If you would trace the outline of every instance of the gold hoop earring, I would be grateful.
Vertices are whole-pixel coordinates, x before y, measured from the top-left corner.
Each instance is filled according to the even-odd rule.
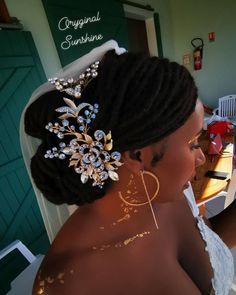
[[[122,201],[127,205],[132,206],[137,206],[135,207],[147,205],[148,204],[154,200],[158,194],[160,185],[159,182],[158,178],[151,172],[144,170],[142,171],[141,169],[140,173],[142,181],[143,186],[146,194],[147,196],[148,201],[143,202],[139,203],[133,203],[128,201],[123,197],[121,192],[119,190],[119,196]],[[145,174],[150,176],[155,180],[157,187],[155,192],[151,198],[150,198],[149,194],[147,190],[146,184],[144,178],[144,176]],[[137,201],[136,199],[135,201]]]
[[[138,203],[133,203],[129,202],[123,197],[121,192],[119,190],[119,196],[122,201],[127,205],[132,206],[143,206],[147,204],[149,204],[152,215],[156,228],[159,229],[156,218],[155,213],[153,209],[152,202],[156,197],[158,194],[160,186],[158,178],[152,173],[148,171],[143,170],[143,172],[141,169],[140,173],[142,181],[142,182],[145,192],[147,199],[147,201],[146,202]],[[150,197],[148,192],[147,187],[145,182],[144,177],[145,174],[151,176],[155,181],[157,185],[156,191],[152,197]]]
[[[157,190],[154,195],[156,197],[157,193],[158,194],[160,186],[158,178],[152,173],[148,171],[140,171],[143,184],[148,201],[154,222],[157,229],[158,231],[159,229],[159,227],[157,222],[155,213],[153,209],[153,207],[151,201],[154,200],[150,198],[146,185],[146,183],[145,183],[143,175],[144,175],[144,172],[146,172],[146,174],[151,175],[155,180],[158,185],[157,188]]]

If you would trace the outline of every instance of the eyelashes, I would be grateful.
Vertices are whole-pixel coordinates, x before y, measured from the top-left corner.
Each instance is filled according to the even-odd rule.
[[[187,143],[189,144],[191,150],[200,149],[201,147],[201,146],[198,141],[201,134],[198,135]]]
[[[191,150],[197,149],[201,148],[200,144],[194,144],[190,146]]]
[[[190,141],[189,144],[191,150],[193,150],[201,148],[200,143],[199,145],[198,138],[200,137],[196,137],[196,138],[193,139],[195,140]]]

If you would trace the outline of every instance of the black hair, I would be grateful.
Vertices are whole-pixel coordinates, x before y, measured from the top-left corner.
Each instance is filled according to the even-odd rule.
[[[112,50],[106,53],[99,67],[99,75],[91,81],[82,94],[80,102],[99,103],[99,112],[92,126],[93,130],[101,129],[107,134],[111,129],[114,146],[114,150],[121,152],[138,149],[150,145],[163,139],[183,125],[195,109],[197,97],[197,89],[192,77],[186,68],[165,58],[152,57],[143,53],[125,53],[119,56]],[[56,204],[64,203],[81,205],[91,202],[105,195],[106,190],[111,182],[107,181],[103,188],[93,187],[90,180],[85,184],[81,184],[80,174],[75,173],[74,169],[68,167],[68,160],[50,159],[45,159],[44,155],[46,150],[58,145],[60,141],[57,137],[45,129],[45,125],[49,122],[57,122],[58,113],[54,110],[63,105],[63,98],[65,94],[55,90],[44,94],[29,106],[25,115],[25,130],[29,135],[40,138],[42,142],[31,162],[31,170],[34,181],[47,199]]]

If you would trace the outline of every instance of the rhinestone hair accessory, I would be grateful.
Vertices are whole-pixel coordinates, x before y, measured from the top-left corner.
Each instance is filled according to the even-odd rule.
[[[78,81],[73,79],[74,78],[70,78],[66,80],[64,78],[60,78],[60,79],[56,77],[54,78],[50,78],[49,81],[52,85],[55,85],[56,89],[60,91],[61,92],[65,92],[70,95],[75,97],[76,98],[80,98],[83,90],[93,78],[97,77],[98,73],[97,70],[99,65],[99,61],[96,61],[96,62],[92,64],[87,68],[85,73],[80,74]]]
[[[55,111],[62,114],[58,118],[62,121],[54,123],[50,122],[44,127],[50,132],[54,133],[59,139],[63,140],[66,136],[70,136],[71,139],[68,145],[64,141],[60,142],[59,147],[54,147],[46,151],[44,157],[50,159],[57,158],[63,160],[69,157],[69,167],[73,166],[76,173],[81,174],[81,182],[86,183],[89,179],[93,180],[92,185],[102,188],[105,180],[109,178],[115,181],[119,180],[118,174],[114,171],[123,164],[120,162],[121,156],[120,152],[114,151],[112,153],[113,144],[111,132],[110,130],[107,135],[101,130],[97,130],[91,135],[88,134],[92,123],[96,116],[99,110],[99,105],[95,103],[94,105],[84,102],[77,105],[70,99],[64,97],[63,99],[66,105],[58,108]],[[98,75],[97,70],[100,62],[96,62],[86,69],[86,72],[80,75],[78,81],[72,78],[66,79],[68,80],[55,78],[49,79],[49,82],[55,86],[58,91],[64,92],[79,99],[83,90],[93,78],[94,78]],[[71,118],[75,119],[76,125],[70,122]]]

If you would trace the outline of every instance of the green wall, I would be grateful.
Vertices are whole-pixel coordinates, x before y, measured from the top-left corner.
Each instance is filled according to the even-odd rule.
[[[56,49],[51,33],[42,2],[41,0],[5,0],[10,15],[16,17],[20,20],[23,25],[24,29],[31,32],[34,40],[45,72],[47,77],[50,77],[61,68],[60,61]]]
[[[236,59],[235,55],[236,51],[236,0],[200,0],[196,1],[190,0],[171,0],[171,8],[173,32],[174,59],[182,64],[182,56],[187,53],[192,53],[193,49],[190,42],[192,38],[199,37],[203,38],[205,43],[203,55],[203,70],[193,71],[192,63],[190,68],[199,88],[199,96],[203,101],[213,107],[216,107],[218,103],[218,98],[230,94],[236,94],[235,72],[236,66]],[[215,42],[208,42],[208,32],[215,32],[216,36]]]
[[[171,11],[170,0],[155,0],[145,1],[139,0],[141,1],[135,1],[133,2],[138,2],[144,4],[144,5],[149,4],[155,11],[159,13],[160,23],[161,33],[163,52],[164,56],[169,58],[172,59],[174,58],[173,35],[173,31],[172,18]]]

